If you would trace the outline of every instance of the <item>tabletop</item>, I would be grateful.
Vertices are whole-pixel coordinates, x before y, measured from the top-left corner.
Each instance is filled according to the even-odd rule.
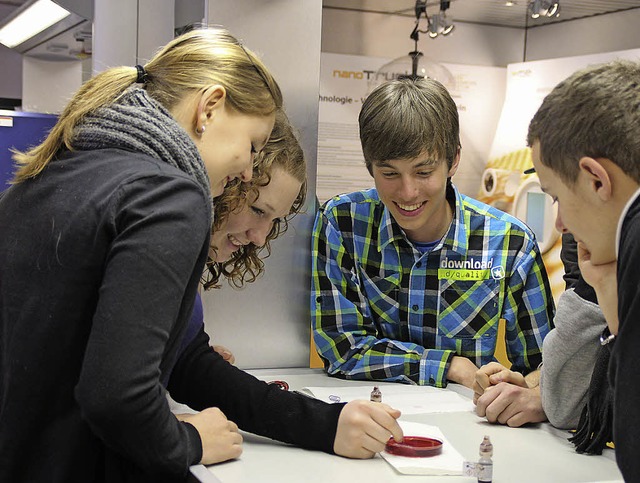
[[[402,415],[400,419],[437,426],[466,461],[477,461],[479,445],[485,435],[490,436],[493,446],[493,483],[539,483],[604,482],[623,481],[615,461],[614,450],[606,449],[602,456],[582,455],[575,452],[574,447],[567,439],[570,435],[545,423],[516,428],[489,423],[471,411],[458,412]],[[357,478],[359,482],[391,482],[470,483],[478,480],[462,476],[423,476],[405,475],[398,472],[379,455],[369,460],[353,460],[316,451],[306,450],[258,436],[243,432],[243,454],[239,459],[206,467],[202,465],[192,466],[191,473],[203,483],[288,482],[320,483],[340,481]],[[265,381],[280,380],[286,381],[292,390],[300,390],[306,387],[374,386],[372,381],[349,381],[329,377],[320,369],[267,369],[247,371]],[[454,391],[471,398],[471,390],[451,383],[445,391]],[[397,383],[376,383],[384,393],[384,385]]]

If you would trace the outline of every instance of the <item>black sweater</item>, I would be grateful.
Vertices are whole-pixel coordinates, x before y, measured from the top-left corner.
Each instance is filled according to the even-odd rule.
[[[176,401],[184,403],[195,409],[200,410],[210,407],[218,407],[231,420],[237,423],[242,430],[303,447],[333,453],[333,447],[339,415],[344,404],[328,404],[321,401],[282,390],[277,386],[261,381],[228,363],[209,346],[209,338],[201,325],[196,336],[180,357],[171,375],[168,387],[170,394]]]
[[[617,267],[619,330],[611,355],[610,370],[609,376],[614,386],[614,436],[616,460],[626,482],[640,482],[640,358],[638,354],[640,345],[640,197],[631,206],[623,221]]]
[[[210,347],[202,329],[178,357],[209,245],[210,198],[191,177],[165,163],[143,155],[116,149],[69,153],[51,163],[37,178],[15,185],[0,195],[0,482],[153,482],[185,480],[190,465],[201,461],[202,444],[194,426],[179,422],[170,412],[162,382],[167,382],[173,398],[196,409],[217,406],[243,429],[291,443],[331,452],[341,405],[330,405],[278,390],[225,363]]]
[[[208,195],[191,177],[167,164],[144,155],[114,149],[68,153],[53,162],[38,176],[7,189],[0,199],[0,344],[0,481],[144,481],[143,473],[159,472],[165,475],[185,475],[189,465],[201,459],[201,443],[195,427],[175,420],[167,405],[160,379],[169,373],[190,315],[202,267],[207,253],[211,212]]]

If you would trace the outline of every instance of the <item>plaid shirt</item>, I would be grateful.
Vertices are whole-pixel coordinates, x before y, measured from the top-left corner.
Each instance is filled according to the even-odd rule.
[[[455,355],[466,356],[478,366],[494,361],[499,319],[506,319],[506,348],[513,370],[528,373],[540,364],[543,339],[551,329],[555,308],[545,268],[533,233],[523,222],[490,206],[460,194],[451,184],[446,197],[455,205],[452,224],[445,236],[428,253],[421,253],[408,239],[380,200],[375,189],[337,196],[325,203],[316,216],[312,239],[312,272],[311,313],[315,343],[329,373],[352,379],[372,379],[444,387],[451,358]]]

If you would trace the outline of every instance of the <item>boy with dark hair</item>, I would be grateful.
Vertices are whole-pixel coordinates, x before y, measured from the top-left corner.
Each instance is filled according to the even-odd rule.
[[[593,66],[577,72],[554,88],[546,98],[530,124],[527,143],[532,147],[533,162],[543,188],[558,204],[557,228],[563,232],[571,232],[577,241],[580,267],[583,277],[596,291],[598,302],[603,311],[611,334],[602,338],[604,343],[615,337],[609,369],[609,379],[614,388],[613,433],[617,462],[626,481],[640,481],[640,415],[637,411],[640,401],[640,359],[637,354],[640,337],[640,270],[640,126],[640,63],[620,60],[608,64]]]

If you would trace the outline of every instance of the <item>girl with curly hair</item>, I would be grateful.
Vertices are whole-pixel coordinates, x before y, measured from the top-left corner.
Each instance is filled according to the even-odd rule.
[[[284,113],[279,110],[270,139],[256,161],[251,184],[236,181],[228,187],[222,195],[216,199],[215,218],[212,232],[210,256],[203,280],[205,290],[218,286],[221,277],[226,278],[231,285],[238,288],[257,279],[264,270],[263,258],[270,256],[270,242],[285,232],[292,217],[301,211],[304,205],[306,190],[306,164],[303,151]],[[277,210],[274,204],[280,205]]]
[[[402,432],[396,420],[400,413],[386,405],[364,401],[353,401],[346,404],[329,404],[287,391],[259,380],[233,365],[233,355],[223,346],[210,347],[209,337],[204,330],[202,303],[198,295],[185,339],[182,343],[180,361],[175,367],[168,384],[171,398],[196,409],[215,406],[222,409],[227,417],[242,429],[303,447],[354,458],[367,458],[382,450],[389,436],[402,437]],[[269,243],[285,231],[290,220],[304,205],[306,186],[306,166],[303,151],[284,113],[278,111],[272,134],[264,149],[256,158],[251,183],[231,183],[217,200],[209,258],[202,282],[205,289],[217,287],[224,278],[235,288],[254,281],[265,271],[262,259],[270,254]],[[191,377],[195,383],[174,385],[173,381],[184,381]],[[193,416],[189,414],[178,414],[178,418],[187,421]],[[238,399],[234,398],[226,386],[234,386]]]

